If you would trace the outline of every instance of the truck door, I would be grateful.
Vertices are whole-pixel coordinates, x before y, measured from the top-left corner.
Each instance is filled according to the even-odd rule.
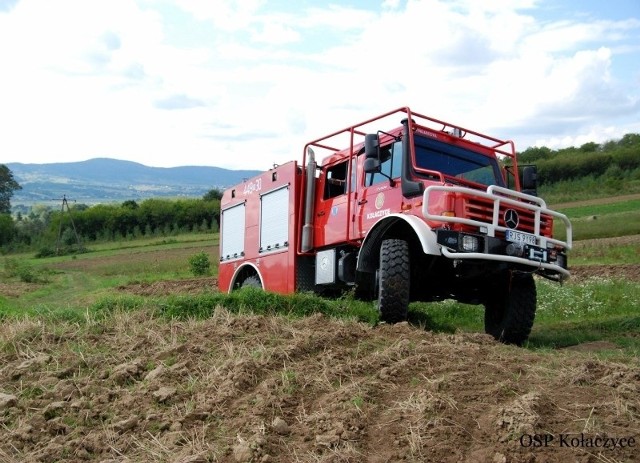
[[[365,174],[364,185],[357,202],[356,219],[356,234],[360,233],[358,238],[364,238],[367,233],[378,220],[392,213],[400,212],[401,195],[400,184],[402,152],[402,142],[398,141],[381,147],[380,152],[381,164],[379,173]],[[390,179],[394,179],[392,187]]]
[[[355,169],[349,169],[349,163],[346,159],[323,168],[320,175],[315,212],[316,212],[315,222],[314,247],[320,248],[345,242],[351,238],[349,234],[352,221],[347,217],[348,209],[348,203],[351,199],[355,186]],[[351,174],[351,183],[347,180]],[[354,211],[351,206],[351,215]]]

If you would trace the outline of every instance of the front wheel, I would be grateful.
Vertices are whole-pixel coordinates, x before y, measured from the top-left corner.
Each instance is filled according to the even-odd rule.
[[[518,274],[509,272],[502,277],[498,285],[493,287],[485,300],[485,314],[484,318],[485,332],[492,335],[495,339],[508,344],[522,345],[527,339],[531,331],[535,316],[537,297],[535,282],[531,274]]]
[[[382,242],[380,253],[380,263],[377,277],[378,287],[378,305],[381,320],[388,323],[396,323],[406,320],[408,316],[408,307],[410,296],[410,273],[409,248],[406,241],[397,239],[387,239]]]

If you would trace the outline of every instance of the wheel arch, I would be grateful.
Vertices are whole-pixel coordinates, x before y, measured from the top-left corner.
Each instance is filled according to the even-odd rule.
[[[412,250],[419,249],[425,254],[441,256],[440,247],[436,241],[436,237],[431,228],[423,221],[417,217],[408,215],[396,214],[392,214],[377,222],[369,231],[363,242],[358,255],[356,270],[362,272],[370,273],[375,271],[379,260],[380,248],[383,239],[394,238],[407,240]]]
[[[255,276],[259,279],[261,287],[264,291],[264,280],[261,274],[259,268],[254,264],[249,262],[243,264],[236,269],[232,277],[230,286],[228,291],[230,292],[238,288],[245,279],[252,276]]]

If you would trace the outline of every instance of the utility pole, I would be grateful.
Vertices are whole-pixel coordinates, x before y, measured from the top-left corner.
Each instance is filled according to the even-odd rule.
[[[62,224],[65,210],[65,206],[70,218],[77,244],[81,248],[81,242],[74,223],[71,211],[69,207],[68,200],[64,194],[62,200],[60,223],[59,224],[59,230],[56,245],[56,255],[60,254],[59,253],[61,236],[62,232]],[[72,198],[71,201],[76,202]]]

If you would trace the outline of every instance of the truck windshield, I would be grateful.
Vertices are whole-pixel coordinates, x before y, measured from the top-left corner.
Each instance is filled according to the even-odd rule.
[[[448,177],[485,185],[495,185],[504,186],[504,182],[496,159],[458,146],[452,145],[429,138],[416,135],[415,139],[416,167],[432,171],[440,172]]]

